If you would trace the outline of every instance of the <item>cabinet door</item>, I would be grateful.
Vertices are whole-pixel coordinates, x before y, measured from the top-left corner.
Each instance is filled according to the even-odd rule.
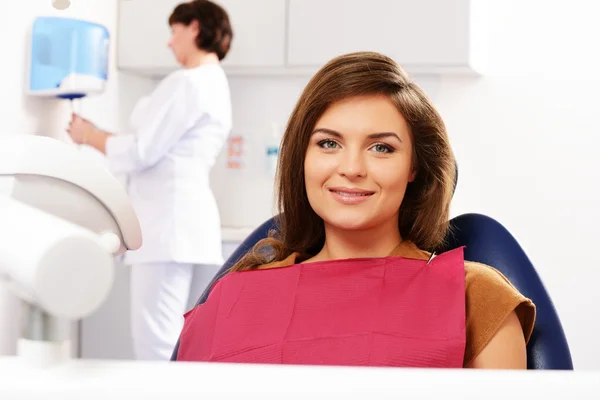
[[[285,37],[286,7],[285,0],[214,0],[228,12],[235,33],[230,52],[223,62],[224,66],[236,67],[280,67],[284,65],[285,57]],[[184,0],[121,0],[119,13],[118,64],[120,68],[160,74],[169,72],[178,66],[167,44],[170,37],[170,28],[168,24],[168,18],[173,9]]]
[[[469,12],[470,0],[370,0],[366,2],[354,0],[289,0],[289,26],[288,61],[290,66],[295,67],[322,65],[334,57],[344,53],[359,51],[377,51],[393,58],[398,62],[405,65],[436,65],[445,66],[457,64],[464,64],[468,56]]]
[[[283,67],[285,62],[285,40],[286,0],[215,0],[228,12],[234,33],[234,37],[230,51],[223,63],[224,66],[237,67]]]
[[[158,70],[166,70],[175,69],[178,65],[168,45],[168,41],[170,37],[170,28],[168,24],[168,19],[175,6],[179,4],[182,0],[121,0],[119,10],[118,53],[118,66],[125,69]]]

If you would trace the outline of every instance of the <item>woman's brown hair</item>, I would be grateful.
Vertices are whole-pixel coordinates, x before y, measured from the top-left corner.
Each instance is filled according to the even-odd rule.
[[[443,244],[449,225],[449,208],[454,189],[455,171],[455,161],[443,120],[426,94],[417,85],[410,81],[405,71],[391,59],[375,52],[357,52],[334,58],[318,71],[305,88],[290,117],[282,141],[277,176],[277,190],[279,215],[277,221],[278,229],[271,233],[270,237],[261,241],[232,267],[233,272],[254,269],[266,263],[283,260],[294,252],[300,253],[300,260],[314,256],[324,245],[325,233],[323,220],[314,212],[309,203],[305,187],[304,174],[304,163],[308,144],[316,123],[330,105],[344,99],[367,95],[385,95],[391,100],[408,123],[413,141],[413,156],[416,179],[408,185],[401,207],[398,224],[402,238],[413,242],[422,249],[434,249]]]
[[[178,23],[189,26],[194,20],[198,22],[200,30],[196,39],[196,45],[199,49],[216,53],[220,61],[223,60],[229,51],[233,37],[233,33],[227,12],[219,5],[207,0],[195,0],[177,5],[171,14],[168,20],[169,26]]]

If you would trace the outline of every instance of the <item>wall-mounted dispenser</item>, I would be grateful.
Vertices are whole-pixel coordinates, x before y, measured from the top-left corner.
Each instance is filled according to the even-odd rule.
[[[91,94],[98,94],[104,92],[108,74],[109,44],[109,33],[107,28],[102,25],[82,20],[57,17],[37,17],[34,21],[31,32],[28,71],[27,94],[34,96],[57,97],[71,100],[81,98]]]

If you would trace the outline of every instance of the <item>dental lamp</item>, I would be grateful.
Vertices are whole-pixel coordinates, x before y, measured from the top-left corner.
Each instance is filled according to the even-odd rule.
[[[114,276],[114,257],[128,250],[137,250],[142,244],[141,229],[135,212],[121,184],[102,166],[86,157],[73,146],[51,138],[31,135],[13,135],[0,139],[0,244],[0,283],[24,303],[23,327],[17,346],[17,354],[36,363],[49,364],[64,360],[69,354],[69,324],[90,315],[104,302],[112,287]],[[6,327],[17,322],[0,315],[0,326]]]

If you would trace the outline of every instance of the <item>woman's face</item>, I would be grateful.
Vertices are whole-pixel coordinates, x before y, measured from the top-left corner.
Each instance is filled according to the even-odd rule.
[[[199,27],[197,21],[193,21],[188,25],[177,23],[171,24],[171,37],[168,43],[168,45],[171,49],[178,63],[182,65],[185,65],[190,54],[197,50],[196,43],[195,45],[196,38],[199,32]]]
[[[332,104],[317,122],[307,149],[304,166],[306,191],[312,208],[324,221],[326,227],[333,227],[344,230],[367,230],[386,224],[397,228],[398,214],[408,183],[414,180],[415,175],[412,168],[412,142],[408,124],[391,101],[386,96],[366,96],[348,99]]]

